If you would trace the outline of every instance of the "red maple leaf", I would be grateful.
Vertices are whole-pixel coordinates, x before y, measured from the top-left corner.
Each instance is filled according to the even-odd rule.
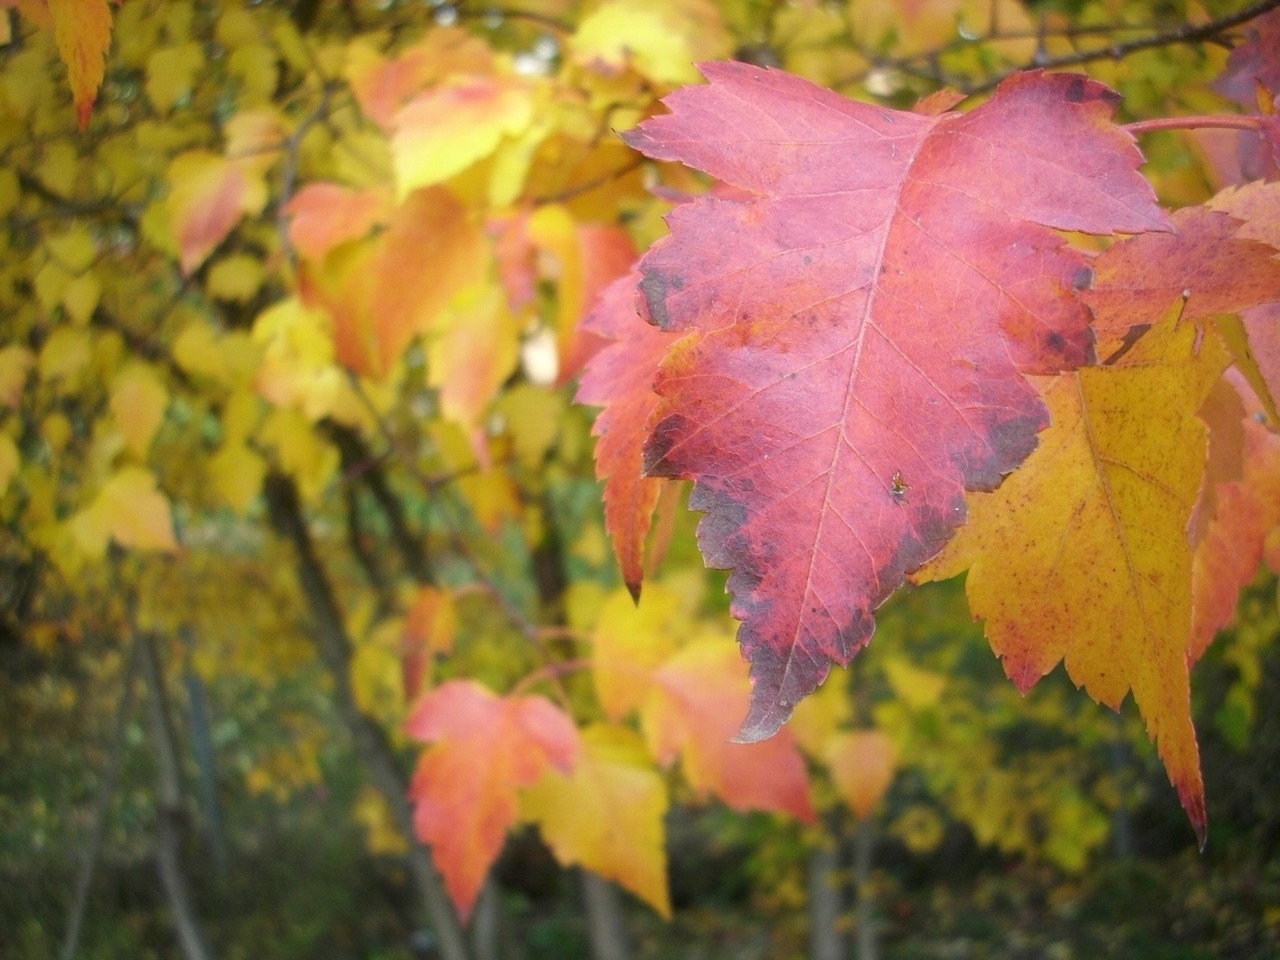
[[[653,386],[660,398],[644,455],[648,475],[694,479],[690,507],[705,513],[697,534],[708,565],[733,569],[728,584],[755,687],[740,739],[769,737],[836,663],[845,664],[873,633],[873,612],[911,571],[937,552],[965,517],[964,490],[991,490],[1033,450],[1048,413],[1024,373],[1055,373],[1093,360],[1089,314],[1076,295],[1092,278],[1086,257],[1066,246],[1053,229],[1105,234],[1170,229],[1138,167],[1142,159],[1130,136],[1109,122],[1117,95],[1082,76],[1030,72],[1007,78],[988,102],[967,113],[915,114],[855,102],[787,74],[731,62],[703,66],[709,85],[682,89],[665,99],[671,114],[651,119],[625,137],[630,144],[655,159],[680,160],[750,194],[746,200],[700,199],[669,214],[671,233],[641,261],[642,287],[654,323],[684,336],[668,350]]]
[[[604,481],[605,524],[631,595],[638,601],[642,576],[645,540],[663,483],[662,479],[643,476],[641,438],[659,398],[651,390],[653,371],[673,339],[646,323],[637,310],[636,291],[639,275],[631,271],[606,288],[582,328],[608,343],[589,361],[576,397],[578,402],[603,406],[592,431],[598,438],[595,457],[597,477]]]

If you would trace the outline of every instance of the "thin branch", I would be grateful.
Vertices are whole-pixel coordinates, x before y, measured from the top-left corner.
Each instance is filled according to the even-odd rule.
[[[1197,26],[1185,25],[1177,29],[1101,48],[1046,58],[1025,65],[1014,70],[1034,68],[1048,69],[1076,65],[1108,59],[1118,61],[1136,52],[1166,46],[1197,43],[1218,38],[1233,28],[1255,19],[1280,6],[1280,0],[1262,0],[1237,12]],[[1008,73],[967,89],[970,94],[982,93],[994,88]]]

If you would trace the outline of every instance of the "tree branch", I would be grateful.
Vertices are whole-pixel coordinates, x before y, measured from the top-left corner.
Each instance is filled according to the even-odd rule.
[[[1280,6],[1280,0],[1261,0],[1233,14],[1221,17],[1198,26],[1186,25],[1177,29],[1097,49],[1052,57],[1042,57],[1017,69],[1041,68],[1045,69],[1076,65],[1108,59],[1119,60],[1136,52],[1166,46],[1196,43],[1215,39],[1237,26],[1255,19]],[[972,95],[993,89],[1006,74],[987,81],[966,91]]]

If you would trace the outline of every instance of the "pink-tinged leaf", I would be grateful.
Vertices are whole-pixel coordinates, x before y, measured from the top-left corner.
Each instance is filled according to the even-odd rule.
[[[1192,583],[1192,629],[1189,657],[1192,662],[1198,660],[1218,631],[1229,623],[1234,613],[1241,588],[1256,574],[1267,537],[1280,527],[1280,437],[1263,425],[1265,418],[1261,404],[1242,378],[1233,375],[1226,381],[1239,392],[1244,405],[1241,477],[1216,485],[1216,509],[1205,536],[1199,541],[1193,560]]]
[[[1242,311],[1243,344],[1228,335],[1227,341],[1238,366],[1258,394],[1271,418],[1277,420],[1277,401],[1280,397],[1280,290],[1276,290],[1268,302],[1258,304]],[[1210,201],[1210,207],[1244,221],[1237,236],[1262,242],[1274,249],[1280,249],[1280,184],[1259,182],[1224,191]]]
[[[1233,49],[1228,58],[1226,69],[1213,85],[1217,91],[1240,105],[1253,108],[1259,105],[1261,91],[1270,100],[1280,93],[1280,11],[1273,10],[1245,24],[1246,41]]]
[[[289,218],[289,240],[302,257],[317,261],[341,243],[362,238],[377,224],[385,221],[389,213],[390,197],[386,191],[375,188],[355,190],[333,183],[312,183],[304,186],[291,198],[284,209]]]
[[[518,820],[518,789],[532,785],[550,767],[569,773],[579,753],[579,734],[571,719],[542,697],[500,697],[474,681],[454,680],[441,685],[421,700],[405,724],[406,733],[432,744],[421,755],[409,792],[415,804],[414,822],[419,838],[430,845],[452,901],[464,920],[470,913],[488,870],[500,851],[507,829]]]
[[[764,742],[744,743],[731,741],[751,690],[735,650],[716,639],[697,641],[677,652],[652,673],[650,689],[642,713],[642,727],[651,751],[660,763],[671,763],[678,755],[685,779],[698,794],[712,794],[735,810],[760,810],[786,813],[805,823],[815,822],[805,764],[788,730]]]
[[[645,539],[665,480],[642,475],[642,442],[649,419],[659,400],[652,390],[652,378],[660,360],[674,338],[646,323],[639,313],[636,292],[639,275],[632,271],[607,287],[584,326],[590,332],[611,342],[588,361],[576,398],[578,402],[603,407],[592,430],[598,438],[595,453],[597,477],[604,481],[605,525],[629,591],[638,600],[643,573]]]
[[[190,151],[175,157],[168,170],[170,191],[166,201],[178,246],[180,263],[183,274],[190,275],[206,259],[248,212],[256,212],[265,203],[265,193],[260,182],[255,183],[251,175],[233,160],[204,151]]]
[[[1250,307],[1274,298],[1280,291],[1280,264],[1273,246],[1248,238],[1241,220],[1203,207],[1189,207],[1175,212],[1172,217],[1177,234],[1148,233],[1117,245],[1099,261],[1092,288],[1082,295],[1096,314],[1097,353],[1102,364],[1113,363],[1182,296],[1185,302],[1182,320],[1198,321]]]
[[[1007,78],[988,102],[966,114],[924,116],[851,101],[788,74],[737,64],[705,64],[709,85],[678,90],[665,100],[672,113],[644,122],[625,139],[653,158],[683,161],[752,194],[746,201],[706,199],[679,207],[667,218],[672,232],[640,262],[650,314],[662,329],[688,334],[670,349],[655,383],[660,400],[645,455],[648,474],[696,480],[689,506],[705,513],[698,535],[707,564],[728,569],[740,644],[752,665],[753,699],[740,736],[751,741],[772,735],[835,663],[845,664],[873,633],[873,612],[910,572],[938,551],[965,517],[964,491],[992,489],[1031,452],[1047,420],[1046,408],[1022,374],[1067,370],[1093,360],[1089,313],[1074,294],[1091,280],[1087,260],[1062,242],[1053,229],[1102,233],[1165,230],[1170,226],[1137,168],[1142,159],[1130,136],[1110,123],[1116,94],[1081,76],[1030,72]]]
[[[421,41],[405,49],[392,59],[385,59],[370,46],[357,41],[348,48],[346,65],[343,72],[363,112],[386,132],[393,128],[395,112],[415,94],[451,74],[488,74],[494,70],[494,53],[488,45],[462,28],[436,27],[426,33]]]

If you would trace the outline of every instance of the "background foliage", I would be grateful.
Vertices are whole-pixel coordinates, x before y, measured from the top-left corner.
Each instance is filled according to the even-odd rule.
[[[598,344],[579,324],[599,293],[663,232],[661,214],[701,184],[687,171],[648,168],[619,138],[676,86],[698,81],[693,61],[732,57],[785,68],[849,95],[903,108],[944,84],[980,93],[1009,70],[1072,61],[1122,93],[1121,120],[1238,109],[1213,89],[1238,29],[1174,43],[1187,28],[1235,13],[1238,3],[764,2],[518,0],[504,5],[298,2],[240,5],[130,0],[117,8],[89,2],[70,46],[61,2],[16,4],[0,59],[0,301],[5,317],[0,345],[0,864],[6,953],[44,957],[78,942],[80,955],[463,956],[832,956],[849,941],[896,956],[1266,956],[1279,946],[1276,781],[1276,582],[1262,574],[1197,672],[1197,714],[1208,784],[1210,843],[1200,856],[1135,715],[1101,711],[1057,673],[1024,699],[1006,682],[953,582],[924,587],[887,605],[868,653],[803,706],[780,737],[750,748],[725,744],[745,709],[747,689],[718,575],[702,569],[678,495],[660,509],[656,552],[668,555],[637,609],[620,580],[603,531],[587,409],[571,404],[576,374]],[[1169,205],[1200,202],[1241,174],[1234,133],[1196,132],[1145,137],[1146,173]],[[415,817],[406,799],[415,762],[476,786]],[[447,718],[474,709],[495,737],[448,751]],[[445,892],[472,914],[464,933]],[[435,867],[414,835],[435,839]]]

